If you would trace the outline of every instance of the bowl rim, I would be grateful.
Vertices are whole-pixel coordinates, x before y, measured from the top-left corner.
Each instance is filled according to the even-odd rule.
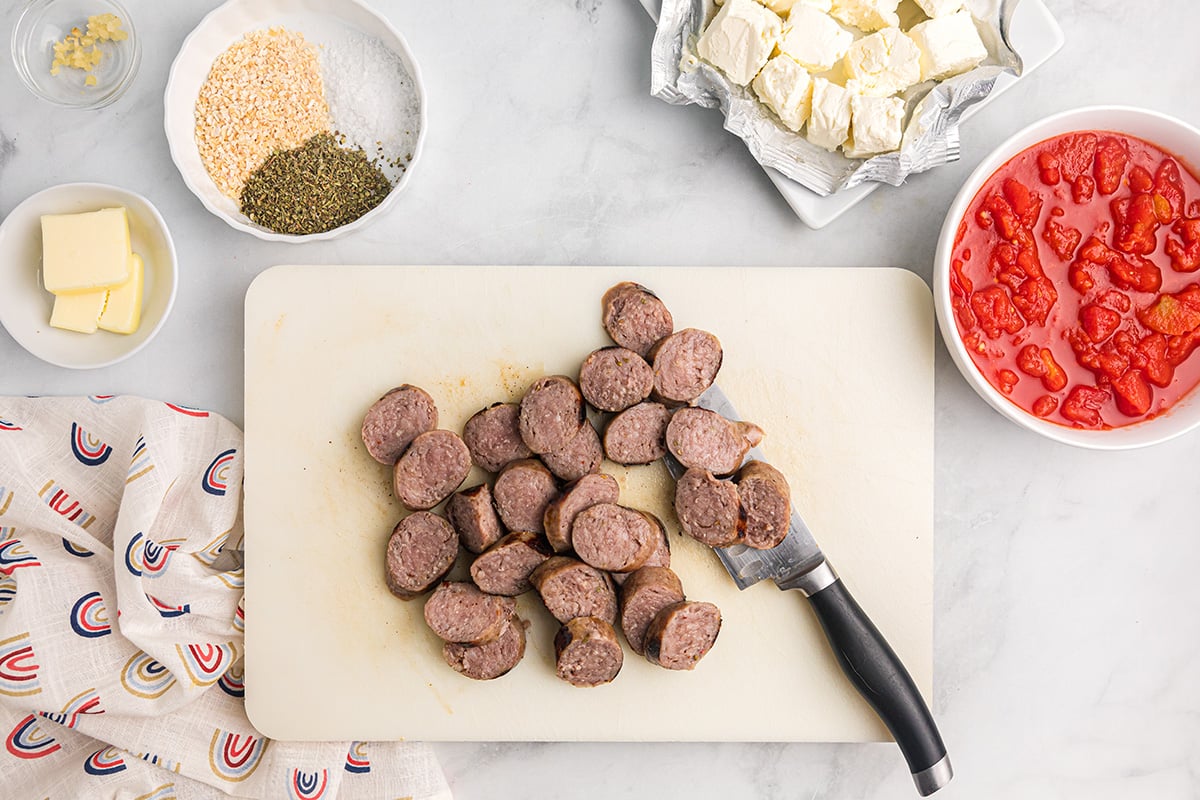
[[[14,207],[0,223],[1,230],[26,206],[32,204],[46,195],[82,191],[112,192],[119,196],[135,199],[150,213],[147,222],[158,228],[163,237],[169,257],[167,264],[156,266],[156,270],[166,267],[165,272],[156,273],[156,281],[169,277],[170,286],[166,302],[161,315],[141,341],[114,357],[103,361],[82,363],[59,360],[39,352],[29,346],[24,332],[15,331],[1,318],[0,324],[19,345],[36,358],[57,367],[80,370],[105,368],[128,359],[142,350],[156,337],[173,310],[178,290],[178,254],[170,229],[156,206],[145,196],[133,190],[111,184],[99,182],[71,182],[48,186],[28,196]]]
[[[70,102],[53,97],[43,92],[32,77],[31,67],[22,51],[19,40],[24,24],[32,13],[52,5],[61,0],[27,0],[12,28],[10,39],[10,52],[15,71],[22,85],[37,98],[60,108],[83,110],[97,110],[113,104],[123,96],[132,84],[140,69],[141,55],[141,46],[133,16],[119,0],[99,0],[111,7],[120,17],[128,36],[126,40],[131,50],[131,57],[127,69],[107,92],[84,102]]]
[[[999,392],[976,367],[960,337],[950,304],[949,269],[955,235],[968,207],[982,186],[995,172],[1016,155],[1050,137],[1075,130],[1108,130],[1139,138],[1146,138],[1120,129],[1121,125],[1085,124],[1082,120],[1118,115],[1141,118],[1170,126],[1195,139],[1200,149],[1200,128],[1164,112],[1129,105],[1097,104],[1064,110],[1028,124],[1007,137],[984,156],[963,182],[947,210],[939,235],[934,256],[933,289],[938,327],[946,347],[963,378],[988,405],[1015,424],[1059,443],[1092,450],[1130,450],[1162,443],[1194,431],[1200,424],[1200,413],[1196,413],[1196,419],[1173,430],[1154,425],[1180,407],[1176,404],[1158,417],[1107,430],[1078,429],[1040,419],[1016,405]],[[1081,119],[1080,125],[1069,127],[1063,125]],[[1195,396],[1200,387],[1195,387],[1188,396]],[[1189,159],[1189,166],[1200,167]]]
[[[185,37],[171,65],[164,92],[164,110],[163,125],[172,159],[185,184],[208,211],[235,229],[252,235],[262,240],[295,244],[336,239],[364,227],[390,211],[391,203],[408,185],[423,152],[428,125],[428,100],[420,67],[406,39],[388,18],[361,0],[336,0],[342,3],[356,7],[376,20],[399,44],[399,52],[410,72],[419,101],[417,135],[411,159],[396,184],[381,203],[357,219],[331,230],[318,233],[298,235],[279,233],[233,217],[211,203],[182,164],[177,153],[177,146],[182,147],[171,134],[169,111],[182,57],[202,29],[209,25],[214,17],[226,12],[229,8],[249,4],[254,0],[226,0],[222,4],[207,13]]]

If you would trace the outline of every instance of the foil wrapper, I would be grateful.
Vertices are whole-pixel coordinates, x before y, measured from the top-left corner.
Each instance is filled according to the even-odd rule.
[[[1001,73],[1021,75],[1021,60],[1009,43],[1008,31],[1018,0],[967,0],[965,5],[974,18],[989,55],[978,68],[945,80],[914,85],[899,95],[905,102],[907,121],[899,150],[865,159],[853,159],[809,143],[805,137],[784,127],[770,109],[759,101],[751,88],[734,85],[721,71],[696,56],[696,41],[719,8],[713,0],[663,0],[652,51],[652,95],[674,105],[696,104],[722,110],[725,129],[741,138],[760,165],[773,168],[823,197],[870,180],[900,186],[907,177],[959,158],[959,121],[964,110],[987,97]],[[903,30],[923,18],[914,2],[905,0],[898,9]]]

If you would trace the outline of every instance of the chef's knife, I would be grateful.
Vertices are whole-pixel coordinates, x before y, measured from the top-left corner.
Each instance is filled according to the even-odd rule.
[[[799,514],[793,508],[789,530],[783,542],[771,550],[757,550],[741,545],[714,549],[741,590],[767,578],[773,580],[781,590],[798,589],[810,602],[844,673],[889,729],[905,757],[920,795],[928,796],[948,783],[954,775],[950,760],[930,712],[904,665],[837,575]],[[742,418],[720,387],[713,385],[698,399],[697,404],[734,421]],[[669,470],[677,480],[685,469],[669,454],[666,459]],[[757,447],[747,454],[752,459],[765,460]]]

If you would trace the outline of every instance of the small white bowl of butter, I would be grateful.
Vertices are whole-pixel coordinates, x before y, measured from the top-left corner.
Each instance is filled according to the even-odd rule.
[[[134,192],[106,184],[78,183],[52,186],[27,198],[0,223],[0,323],[20,345],[43,361],[70,369],[102,368],[131,357],[151,341],[167,318],[176,298],[177,260],[174,244],[162,216],[146,198]],[[141,258],[144,273],[140,302],[140,319],[132,333],[119,333],[104,329],[83,333],[50,325],[58,302],[57,324],[87,328],[85,316],[105,309],[105,292],[113,292],[104,327],[119,329],[129,327],[130,319],[113,319],[113,312],[130,298],[116,288],[90,290],[102,292],[91,312],[82,287],[88,282],[86,276],[52,276],[51,280],[74,282],[65,303],[47,290],[43,267],[43,215],[87,215],[107,209],[124,209],[128,227],[129,251]],[[61,232],[74,238],[55,242],[55,249],[86,254],[90,237],[101,247],[118,215],[109,212],[69,225]],[[130,258],[131,281],[137,260]]]

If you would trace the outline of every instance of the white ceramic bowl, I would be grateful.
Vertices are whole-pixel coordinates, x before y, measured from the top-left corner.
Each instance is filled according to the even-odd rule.
[[[364,227],[388,212],[409,182],[423,148],[427,119],[427,102],[419,68],[402,36],[385,18],[358,0],[230,0],[208,14],[188,36],[171,68],[165,95],[165,130],[172,157],[186,184],[208,210],[235,228],[265,240],[296,243],[334,239]],[[248,32],[279,26],[303,34],[306,40],[319,46],[351,33],[375,37],[399,56],[413,82],[419,99],[416,139],[407,167],[382,203],[358,219],[327,232],[305,235],[280,234],[252,222],[240,212],[237,201],[223,194],[207,173],[195,142],[194,106],[214,60]]]
[[[1184,434],[1200,426],[1200,391],[1193,390],[1158,417],[1130,425],[1106,430],[1087,430],[1068,427],[1041,419],[1022,409],[997,390],[976,367],[959,336],[952,309],[949,275],[954,240],[958,226],[979,189],[997,169],[1026,148],[1057,135],[1074,131],[1103,130],[1119,132],[1146,140],[1173,154],[1196,175],[1200,164],[1200,130],[1179,120],[1157,112],[1123,106],[1096,106],[1067,111],[1048,117],[1021,130],[1001,144],[984,159],[967,179],[951,206],[941,231],[934,263],[934,296],[938,323],[949,352],[965,379],[979,395],[1001,414],[1022,427],[1058,442],[1085,448],[1112,450],[1129,449],[1156,444]]]
[[[0,322],[14,339],[30,353],[51,364],[74,369],[102,368],[128,358],[148,344],[166,321],[176,296],[177,261],[174,244],[162,216],[144,196],[118,187],[91,183],[56,185],[32,195],[16,207],[0,225]],[[41,284],[42,249],[40,215],[86,212],[123,205],[128,213],[132,250],[142,256],[146,268],[141,325],[133,334],[125,335],[100,330],[90,335],[53,328],[49,323],[54,297]]]

